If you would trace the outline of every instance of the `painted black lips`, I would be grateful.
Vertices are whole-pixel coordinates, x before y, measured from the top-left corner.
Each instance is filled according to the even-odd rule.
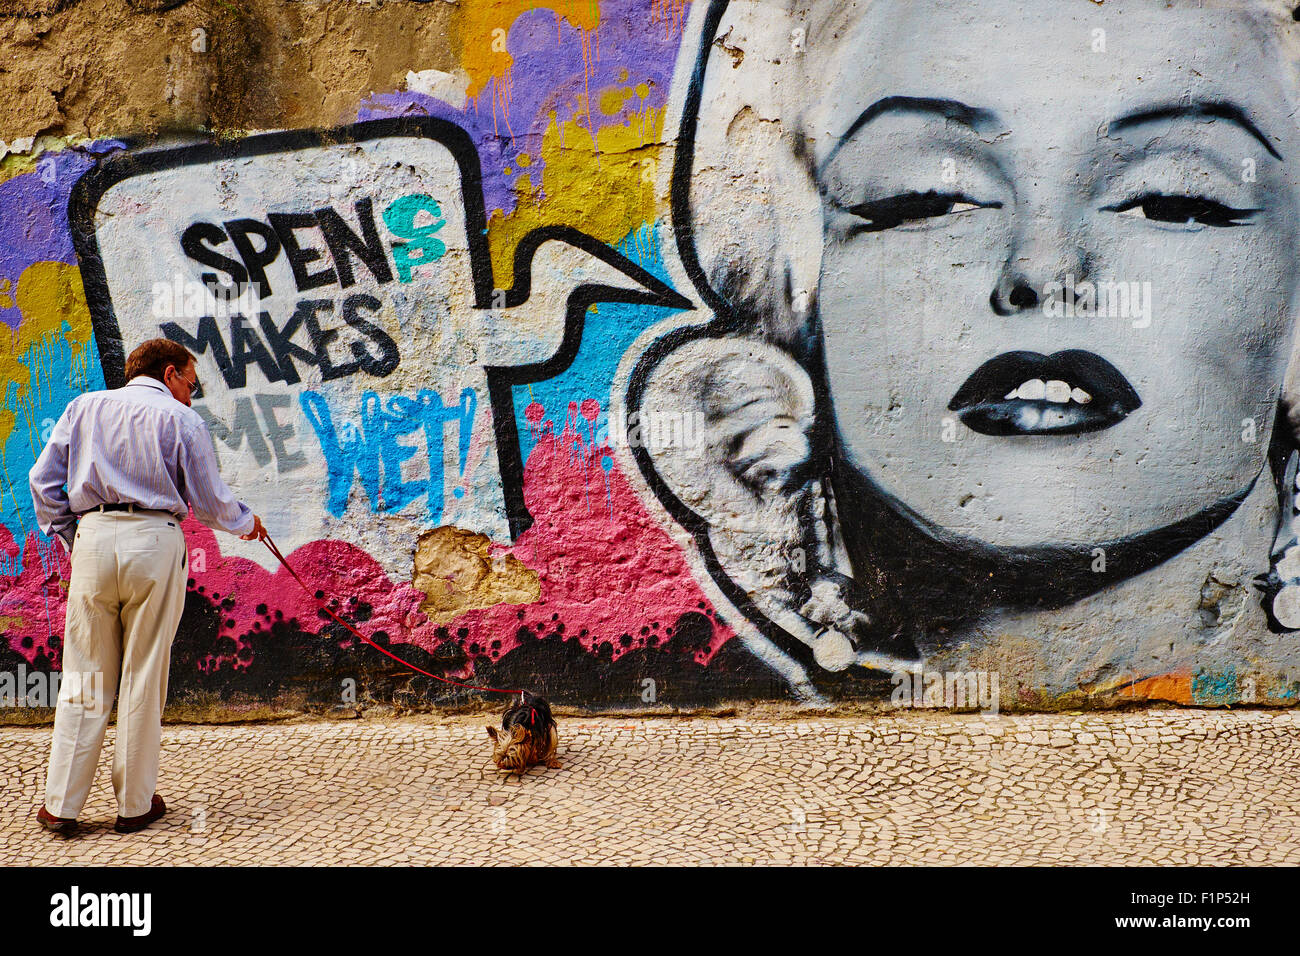
[[[964,425],[979,433],[993,436],[1078,434],[1110,428],[1142,405],[1139,395],[1121,372],[1099,355],[1083,350],[1071,349],[1048,356],[1028,351],[1005,352],[978,367],[951,399],[948,409],[957,412]],[[1075,395],[1086,392],[1089,400],[1082,402],[1073,397],[1064,402],[1038,398],[1005,397],[1023,384],[1037,379],[1043,382],[1065,381]]]

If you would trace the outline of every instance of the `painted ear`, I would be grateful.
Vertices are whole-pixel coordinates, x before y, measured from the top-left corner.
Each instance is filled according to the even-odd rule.
[[[646,448],[658,474],[677,498],[716,527],[754,513],[756,498],[760,508],[780,501],[801,480],[812,450],[808,435],[813,423],[815,403],[812,382],[806,370],[784,351],[760,340],[715,338],[690,341],[664,358],[652,374],[636,422],[628,424],[627,444]]]
[[[790,354],[769,342],[739,337],[693,339],[664,357],[649,376],[634,434],[629,423],[627,443],[644,447],[659,477],[678,500],[707,523],[708,542],[719,566],[765,616],[812,649],[818,666],[835,671],[852,666],[872,643],[869,615],[851,587],[853,570],[838,535],[837,504],[824,486],[812,455],[815,396],[811,375]],[[664,429],[679,423],[685,442]],[[879,655],[875,665],[897,662]]]
[[[488,735],[492,738],[493,742],[498,740],[498,732],[496,727],[490,725],[486,727]]]
[[[815,403],[812,381],[806,370],[782,349],[761,340],[738,338],[694,339],[664,357],[650,376],[636,423],[628,428],[627,443],[644,446],[658,476],[680,502],[706,522],[713,553],[730,578],[758,600],[758,595],[779,585],[790,569],[793,555],[810,568],[826,559],[810,552],[804,535],[816,482],[809,476]]]

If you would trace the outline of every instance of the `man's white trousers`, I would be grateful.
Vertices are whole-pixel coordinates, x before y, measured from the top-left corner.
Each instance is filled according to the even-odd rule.
[[[120,817],[141,816],[149,811],[157,782],[162,712],[166,701],[171,648],[183,609],[188,575],[185,538],[176,517],[162,512],[90,512],[80,519],[72,552],[60,688],[46,788],[46,809],[56,817],[77,818],[91,789],[115,693],[118,701],[112,780]]]

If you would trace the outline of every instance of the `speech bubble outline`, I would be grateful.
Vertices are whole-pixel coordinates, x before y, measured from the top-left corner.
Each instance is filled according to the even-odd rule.
[[[110,389],[124,384],[125,352],[95,225],[99,203],[112,187],[131,178],[191,166],[399,137],[411,137],[438,143],[455,159],[459,174],[475,310],[492,310],[496,287],[488,244],[479,155],[468,133],[452,121],[431,117],[401,117],[368,121],[325,130],[300,130],[261,134],[237,140],[112,155],[101,160],[76,182],[69,200],[68,217],[106,383]],[[513,387],[558,376],[573,363],[580,347],[587,309],[600,302],[642,304],[677,310],[695,308],[692,302],[603,242],[570,226],[551,226],[533,230],[521,240],[515,251],[511,288],[504,290],[504,309],[517,308],[530,300],[535,257],[551,241],[596,262],[596,279],[609,270],[634,282],[634,288],[597,281],[578,282],[567,292],[562,339],[555,353],[543,361],[515,365],[483,365],[493,420],[502,497],[510,535],[515,539],[533,523],[523,496],[523,467],[514,408]]]

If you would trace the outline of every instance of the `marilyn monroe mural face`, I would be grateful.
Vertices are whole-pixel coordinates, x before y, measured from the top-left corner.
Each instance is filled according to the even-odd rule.
[[[846,456],[887,494],[928,524],[995,546],[1101,543],[1154,531],[1242,493],[1260,472],[1290,346],[1297,263],[1297,206],[1293,169],[1300,159],[1286,64],[1276,41],[1248,11],[1132,0],[1120,6],[1040,0],[992,0],[980,3],[883,1],[835,40],[836,49],[867,69],[831,71],[825,115],[831,136],[814,147],[826,215],[818,307],[829,389]],[[1130,293],[1097,311],[1054,291],[1085,286]]]
[[[710,576],[776,646],[813,671],[884,665],[916,655],[907,632],[934,632],[998,607],[1058,607],[1170,560],[1234,515],[1264,472],[1284,376],[1291,357],[1300,218],[1294,55],[1291,9],[1267,2],[1180,4],[1141,0],[1101,6],[1082,0],[822,0],[794,5],[714,1],[708,9],[684,111],[674,187],[674,222],[684,267],[714,319],[657,341],[632,377],[628,402],[699,409],[707,426],[703,462],[652,449],[637,461],[673,514],[694,532]],[[1251,510],[1263,566],[1274,529]],[[1086,573],[1097,547],[1112,555],[1106,574]]]

